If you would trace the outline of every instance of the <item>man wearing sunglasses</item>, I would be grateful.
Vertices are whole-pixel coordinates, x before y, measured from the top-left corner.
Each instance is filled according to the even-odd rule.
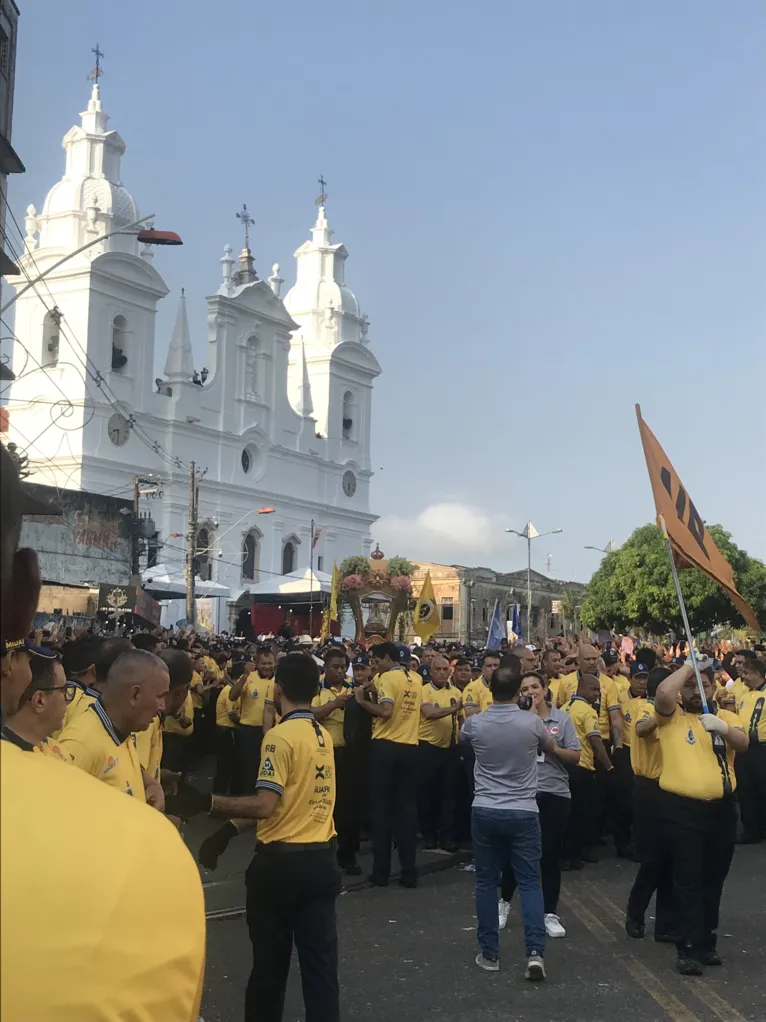
[[[55,651],[25,643],[18,652],[27,655],[32,679],[23,694],[15,711],[8,716],[0,734],[0,738],[16,745],[24,751],[48,754],[66,761],[66,757],[50,736],[61,728],[67,706],[75,696],[77,685],[67,679],[59,656]]]

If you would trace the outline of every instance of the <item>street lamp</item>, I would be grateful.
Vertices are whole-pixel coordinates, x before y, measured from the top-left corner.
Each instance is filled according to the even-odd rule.
[[[154,219],[155,215],[151,214],[128,225],[96,237],[72,252],[68,253],[50,266],[33,279],[29,280],[0,310],[0,316],[4,314],[25,292],[34,287],[44,278],[65,262],[96,244],[117,235],[132,234],[142,243],[157,245],[183,245],[182,240],[178,234],[168,231],[157,231],[152,228],[144,229],[137,231],[132,230]]]
[[[541,534],[536,529],[530,521],[528,521],[523,531],[507,528],[505,532],[514,534],[527,540],[528,552],[527,585],[527,642],[531,641],[531,605],[532,601],[531,594],[531,543],[532,539],[562,533],[563,529],[557,528]]]
[[[601,548],[596,546],[589,545],[585,545],[583,548],[588,550],[592,550],[600,552],[604,554],[610,553],[614,551],[616,547],[616,545],[613,539],[610,539],[607,544],[605,548]]]

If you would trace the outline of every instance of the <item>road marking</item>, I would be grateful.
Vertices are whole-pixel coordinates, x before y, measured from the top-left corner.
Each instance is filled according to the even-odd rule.
[[[632,958],[620,955],[620,962],[650,997],[665,1011],[672,1022],[701,1022],[700,1018],[685,1005],[647,968],[641,963]],[[565,891],[562,895],[562,900],[573,910],[575,914],[600,942],[606,944],[617,944],[617,938],[583,903],[577,896]],[[619,909],[613,905],[608,914],[613,915],[612,908],[619,919]]]
[[[683,977],[682,982],[692,994],[697,996],[722,1022],[747,1022],[746,1018],[716,992],[710,984],[699,978]],[[587,888],[589,895],[620,925],[624,925],[624,915],[616,904],[602,892],[594,882],[584,881],[583,885]]]

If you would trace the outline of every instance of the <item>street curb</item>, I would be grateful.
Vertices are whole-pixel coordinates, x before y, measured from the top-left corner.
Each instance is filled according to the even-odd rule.
[[[428,862],[417,868],[419,877],[448,870],[470,861],[473,857],[473,853],[469,851],[459,851]],[[231,909],[223,909],[206,912],[206,921],[226,920],[239,918],[245,915],[245,906],[238,906]],[[355,880],[350,880],[342,884],[342,893],[352,893],[372,889],[376,887],[366,878]],[[400,873],[392,873],[391,883],[397,883]]]

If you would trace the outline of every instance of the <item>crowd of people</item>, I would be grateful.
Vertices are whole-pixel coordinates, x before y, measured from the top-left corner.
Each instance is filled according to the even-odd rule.
[[[595,867],[610,838],[616,854],[637,864],[624,922],[630,938],[644,938],[648,905],[656,891],[655,940],[675,944],[679,972],[696,976],[721,963],[716,947],[719,904],[736,843],[766,840],[766,658],[762,647],[694,651],[668,646],[552,639],[542,649],[520,643],[492,651],[461,647],[265,636],[258,642],[172,630],[133,630],[124,635],[29,633],[39,580],[31,551],[16,551],[24,494],[3,459],[2,773],[3,791],[3,926],[15,934],[3,963],[3,1018],[101,1018],[84,1006],[94,991],[75,949],[99,944],[123,998],[145,996],[173,1009],[145,1017],[196,1018],[203,974],[204,916],[199,875],[179,836],[187,819],[207,811],[225,822],[202,843],[198,860],[212,870],[232,839],[257,826],[255,853],[246,874],[248,926],[254,953],[244,1018],[264,1022],[281,1019],[292,948],[298,952],[308,1019],[333,1022],[340,1014],[335,906],[343,874],[359,877],[361,842],[372,839],[371,885],[388,886],[396,850],[400,886],[418,886],[417,849],[468,850],[476,876],[477,966],[491,972],[500,969],[500,937],[519,887],[529,980],[545,979],[545,942],[567,934],[558,908],[563,873]],[[45,885],[57,846],[83,863],[117,844],[111,870],[97,878],[86,912],[67,912],[68,884]],[[32,983],[33,941],[29,929],[35,905],[51,907],[78,933],[60,936],[55,974],[64,986]],[[151,926],[141,919],[123,880],[152,873],[141,888],[141,904],[153,904]],[[192,771],[208,755],[216,760],[212,791],[202,790]],[[150,969],[125,957],[126,942],[144,943],[155,956]],[[68,1009],[45,1015],[45,996]],[[109,915],[121,918],[119,935],[109,925]]]

